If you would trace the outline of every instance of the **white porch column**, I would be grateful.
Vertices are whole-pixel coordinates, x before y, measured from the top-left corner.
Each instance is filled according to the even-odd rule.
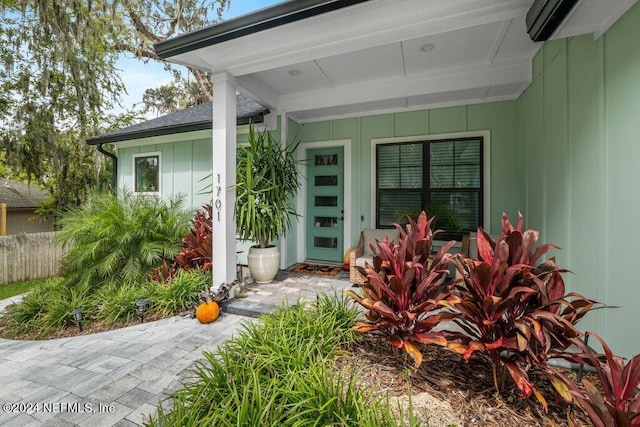
[[[224,283],[231,283],[236,277],[236,226],[234,216],[234,210],[236,175],[236,85],[233,76],[224,73],[213,76],[213,145],[212,149],[213,157],[212,167],[213,189],[213,242],[212,246],[213,276],[213,289]]]
[[[286,148],[288,141],[288,121],[286,112],[282,111],[280,114],[280,141],[282,146]],[[284,270],[287,268],[287,236],[286,234],[280,237],[280,268]],[[291,202],[295,203],[295,199]],[[292,222],[293,220],[296,218],[292,218]]]

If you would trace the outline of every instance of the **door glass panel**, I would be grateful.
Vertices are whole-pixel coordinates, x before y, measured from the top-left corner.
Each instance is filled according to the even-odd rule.
[[[320,237],[314,236],[314,246],[317,248],[323,248],[336,249],[338,244],[338,239],[336,238],[324,237]]]
[[[315,196],[314,205],[314,206],[319,207],[337,207],[338,205],[338,197],[336,196]]]
[[[315,186],[337,186],[338,182],[338,176],[336,175],[317,175],[319,176],[315,176],[314,182]]]
[[[338,226],[338,218],[336,217],[320,217],[316,216],[315,218],[314,216],[314,223],[315,227],[328,228],[334,228]]]
[[[338,155],[336,154],[328,154],[326,155],[318,155],[314,156],[314,162],[315,166],[336,165],[338,165]]]

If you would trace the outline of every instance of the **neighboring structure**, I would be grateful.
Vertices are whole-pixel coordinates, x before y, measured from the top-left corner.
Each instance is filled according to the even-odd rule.
[[[6,229],[6,234],[11,235],[25,233],[35,233],[53,231],[54,227],[53,221],[36,215],[35,211],[40,203],[45,199],[48,193],[40,189],[35,185],[0,178],[0,204],[6,204],[6,223],[3,228],[0,223],[0,230]]]
[[[307,258],[331,260],[357,243],[361,229],[386,226],[400,215],[428,204],[444,205],[457,213],[466,229],[480,225],[490,232],[499,229],[502,211],[514,219],[521,210],[527,227],[541,230],[541,241],[552,242],[564,249],[553,252],[560,265],[574,272],[565,278],[570,289],[619,308],[593,312],[580,327],[599,332],[620,355],[640,354],[640,316],[632,303],[640,298],[634,266],[640,233],[634,219],[640,207],[640,193],[633,184],[640,160],[640,49],[640,7],[635,0],[580,0],[549,41],[534,43],[528,38],[525,16],[534,0],[397,1],[379,0],[293,0],[160,43],[155,47],[159,55],[175,62],[201,68],[212,73],[215,93],[213,104],[213,144],[210,131],[202,131],[198,145],[163,134],[162,145],[141,145],[135,140],[119,142],[118,158],[130,165],[119,169],[120,184],[133,185],[133,162],[143,171],[154,168],[154,161],[171,169],[172,182],[141,184],[163,196],[197,189],[198,179],[213,174],[223,191],[214,195],[220,206],[220,221],[214,221],[214,284],[235,278],[235,225],[233,218],[236,144],[243,139],[236,129],[236,90],[245,94],[271,110],[271,128],[284,142],[300,141],[299,159],[312,159],[302,167],[303,186],[297,200],[300,221],[280,243],[284,267]],[[193,161],[179,157],[191,152]]]

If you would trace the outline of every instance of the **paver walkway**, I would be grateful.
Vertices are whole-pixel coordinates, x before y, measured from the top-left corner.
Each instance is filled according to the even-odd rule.
[[[134,426],[143,423],[149,414],[155,414],[157,405],[187,377],[194,361],[200,359],[203,351],[215,352],[218,346],[233,335],[248,318],[228,313],[237,312],[252,315],[271,310],[285,300],[294,302],[301,298],[315,297],[318,291],[327,293],[340,292],[351,284],[341,279],[280,273],[276,282],[267,285],[249,286],[246,298],[234,300],[229,309],[214,323],[203,325],[191,318],[175,317],[91,335],[41,341],[19,341],[0,339],[0,425],[15,426]]]

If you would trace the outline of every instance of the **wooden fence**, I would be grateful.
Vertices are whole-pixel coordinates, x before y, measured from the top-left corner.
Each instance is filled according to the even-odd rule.
[[[58,271],[60,260],[66,251],[55,243],[55,232],[46,232],[44,233],[36,233],[4,236],[0,236],[0,285],[8,283],[54,276]]]

